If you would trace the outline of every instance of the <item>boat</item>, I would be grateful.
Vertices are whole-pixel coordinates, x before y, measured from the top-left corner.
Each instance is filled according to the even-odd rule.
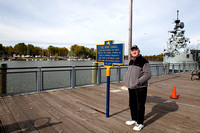
[[[184,26],[184,23],[180,21],[178,17],[179,13],[179,11],[177,11],[177,19],[173,22],[175,22],[175,25],[174,30],[168,32],[172,33],[171,34],[171,37],[169,38],[167,42],[167,46],[163,53],[163,63],[177,64],[189,63],[199,63],[200,61],[200,50],[196,49],[191,49],[186,46],[190,43],[190,39],[185,37],[185,30],[183,30]]]

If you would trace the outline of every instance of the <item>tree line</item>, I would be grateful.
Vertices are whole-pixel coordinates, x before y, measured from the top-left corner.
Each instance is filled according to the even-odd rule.
[[[142,56],[148,60],[153,61],[163,61],[163,53],[162,53],[158,55],[146,56]]]
[[[163,61],[163,53],[162,53],[158,55],[154,55],[146,56],[147,55],[143,56],[143,57],[150,61]],[[127,61],[128,59],[128,55],[125,55],[124,59],[125,58]]]
[[[43,49],[39,47],[35,46],[31,44],[26,45],[25,43],[19,43],[14,46],[15,47],[9,46],[3,46],[3,44],[0,44],[0,56],[5,57],[11,57],[15,54],[16,55],[21,55],[19,56],[25,55],[29,55],[33,57],[37,56],[36,55],[49,57],[52,56],[75,56],[79,58],[92,58],[94,59],[96,55],[95,50],[94,48],[89,48],[75,44],[70,47],[70,50],[65,47],[55,47],[51,45],[46,49]]]
[[[95,59],[96,55],[96,52],[94,48],[89,48],[75,44],[70,47],[70,50],[65,47],[55,47],[51,45],[46,49],[43,49],[39,47],[35,46],[31,44],[26,45],[25,43],[19,43],[14,46],[15,47],[9,46],[3,46],[0,42],[0,57],[11,57],[14,55],[12,54],[21,55],[29,55],[35,57],[36,55],[49,57],[52,56],[63,56],[74,56],[80,58],[90,58]],[[142,56],[148,60],[155,61],[162,61],[163,59],[163,54],[160,54],[158,55]],[[125,59],[128,59],[128,55],[125,55]]]

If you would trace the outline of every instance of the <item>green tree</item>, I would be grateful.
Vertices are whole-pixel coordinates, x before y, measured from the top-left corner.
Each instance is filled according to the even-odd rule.
[[[27,45],[26,47],[25,43],[19,43],[15,45],[14,48],[15,53],[21,55],[25,55],[27,52]]]
[[[61,56],[67,56],[69,52],[69,50],[68,49],[64,47],[63,48],[57,47],[55,47],[51,45],[48,47],[48,50],[51,56],[56,56],[54,55]]]
[[[35,55],[35,49],[34,45],[30,44],[28,44],[27,47],[27,55],[32,55],[30,56]]]
[[[69,52],[70,51],[66,48],[64,47],[59,49],[60,56],[67,56]]]
[[[3,45],[1,43],[0,45],[0,54],[3,54],[5,49]]]
[[[88,57],[89,58],[95,58],[96,54],[95,49],[94,48],[90,48],[92,49],[82,46],[80,46],[76,44],[74,46],[73,44],[70,48],[70,52],[75,56],[86,58]]]
[[[158,55],[146,56],[143,57],[147,59],[147,60],[158,61],[162,61],[163,59],[163,54],[162,53]]]
[[[49,56],[49,52],[48,49],[43,49],[42,52],[43,54],[41,55],[45,56]]]
[[[39,47],[35,47],[34,50],[34,55],[41,55],[42,53],[42,49]]]
[[[5,49],[7,50],[5,50],[7,54],[7,56],[12,56],[14,53],[14,48],[11,46],[6,46]]]
[[[48,49],[50,56],[54,56],[55,54],[55,49],[51,44],[48,48]]]
[[[96,52],[94,48],[87,48],[87,57],[90,58],[95,59],[96,57]]]
[[[78,57],[83,57],[83,58],[87,57],[88,53],[88,52],[84,46],[80,46],[78,53]]]
[[[80,49],[81,49],[79,45],[75,44],[76,45],[72,45],[70,48],[70,49],[74,56],[78,56],[79,54]]]

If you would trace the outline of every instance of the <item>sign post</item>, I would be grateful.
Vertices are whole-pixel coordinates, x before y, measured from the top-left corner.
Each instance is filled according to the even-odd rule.
[[[107,87],[106,104],[106,117],[109,117],[109,110],[110,92],[110,74],[111,76],[110,68],[114,66],[114,64],[121,65],[125,64],[124,63],[124,43],[114,43],[114,40],[108,40],[104,41],[104,44],[97,44],[96,47],[97,51],[96,62],[99,63],[103,63],[106,68],[107,83]]]
[[[107,79],[107,89],[106,102],[106,117],[109,117],[109,108],[110,94],[110,67],[107,67],[106,73]]]

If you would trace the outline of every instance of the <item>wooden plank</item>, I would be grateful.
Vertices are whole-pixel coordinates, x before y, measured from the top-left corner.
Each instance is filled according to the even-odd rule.
[[[155,90],[159,92],[161,92],[165,94],[170,96],[172,92],[173,88],[174,85],[175,87],[176,85],[177,95],[180,95],[180,97],[183,97],[196,100],[199,100],[200,103],[200,101],[198,96],[199,90],[197,89],[192,88],[191,85],[185,85],[177,84],[179,85],[175,84],[173,85],[173,83],[169,83],[171,82],[168,83],[156,84],[156,86],[152,85],[150,85],[150,89]],[[184,82],[183,84],[185,84]],[[196,88],[198,88],[197,86]],[[156,88],[158,89],[155,89]]]
[[[42,98],[52,106],[64,114],[65,114],[65,117],[61,117],[59,120],[61,121],[74,132],[90,132],[88,128],[87,129],[85,125],[82,125],[84,124],[82,123],[87,124],[87,123],[86,119],[84,119],[80,117],[76,114],[75,114],[69,110],[70,108],[66,106],[68,105],[67,102],[64,102],[60,99],[55,98],[55,96],[48,94],[45,93],[41,98]],[[74,109],[73,111],[75,111]],[[77,128],[74,128],[75,127]]]
[[[19,97],[15,97],[14,99],[15,101],[19,106],[25,113],[25,114],[32,122],[35,127],[40,132],[56,132],[56,129],[55,131],[53,127],[52,129],[52,125],[55,125],[60,123],[60,121],[54,122],[52,122],[52,120],[51,116],[50,116],[43,110],[43,106],[44,105],[40,106],[39,105],[36,101],[31,103],[27,103],[26,98],[27,100],[27,96],[21,96]],[[29,99],[32,95],[28,95]]]
[[[0,108],[1,106],[0,111],[0,115],[2,115],[11,114],[11,113],[4,101],[3,98],[0,98]]]
[[[5,97],[4,100],[7,105],[9,109],[12,113],[12,115],[15,119],[21,129],[22,132],[27,132],[38,133],[37,129],[36,129],[30,121],[22,111],[16,104],[11,97]]]
[[[80,91],[79,90],[79,92],[80,92]]]
[[[89,122],[91,123],[89,124],[93,124],[97,123],[94,121],[101,121],[99,120],[93,119],[93,113],[94,115],[98,113],[97,112],[89,107],[84,105],[85,104],[82,104],[80,100],[76,99],[75,98],[65,94],[63,96],[63,93],[59,93],[58,95],[57,93],[57,96],[64,97],[67,99],[63,99],[65,104],[68,103],[67,105],[71,112],[74,112],[72,113],[77,114],[78,117],[81,117]],[[95,126],[96,128],[97,129],[93,128],[92,129],[91,131],[98,129],[101,130],[103,130],[96,126]],[[99,124],[95,124],[98,125],[101,123],[101,122]],[[82,124],[84,123],[79,123]],[[83,126],[85,126],[84,124]],[[106,132],[105,130],[104,132]],[[91,126],[90,127],[91,129]]]
[[[5,133],[12,133],[10,132],[14,133],[18,133],[22,132],[20,129],[20,128],[11,114],[3,114],[5,115],[0,115],[0,119],[2,123],[2,125],[4,129]]]
[[[40,98],[43,97],[42,94],[36,94],[38,95],[32,95],[31,97],[34,101],[34,99],[38,99],[35,101],[37,101],[37,105],[41,107],[41,109],[43,112],[44,116],[49,117],[51,119],[51,123],[49,124],[58,132],[64,132],[62,133],[69,132],[73,132],[70,128],[65,125],[61,120],[60,122],[60,118],[65,117],[65,115],[60,112],[55,108],[42,99]],[[55,124],[51,124],[52,123],[57,123]]]
[[[121,132],[119,131],[123,132],[127,130],[125,127],[127,126],[124,124],[124,120],[123,122],[122,120],[123,124],[122,126],[121,121],[117,121],[113,119],[109,119],[105,117],[105,115],[102,116],[101,114],[101,118],[99,115],[98,120],[99,122],[100,120],[103,121],[97,124],[100,125],[100,126],[105,128],[106,125],[104,124],[109,122],[109,125],[110,126],[114,128],[110,129],[109,128],[109,127],[107,128],[112,131],[114,132],[118,132],[116,131]],[[83,103],[82,104],[90,108],[91,104],[89,103],[88,105],[88,102],[93,100],[86,99],[86,101],[89,101],[87,102],[83,102],[85,100],[81,99],[80,101],[82,101]],[[95,103],[95,104],[99,104],[96,100]],[[93,120],[93,123],[95,123],[95,120]],[[66,94],[71,95],[71,93],[70,94],[68,93]],[[64,94],[62,93],[63,94],[58,94],[60,95]],[[72,92],[73,94],[74,92],[74,91]],[[110,125],[111,122],[112,125]],[[89,118],[92,119],[94,118]],[[93,96],[92,94],[91,96]],[[77,98],[76,99],[77,101]]]
[[[200,106],[196,106],[191,104],[183,103],[178,100],[168,99],[164,99],[160,97],[156,96],[148,96],[147,98],[147,102],[150,103],[156,103],[163,107],[164,108],[169,110],[173,110],[173,108],[178,108],[178,112],[183,112],[181,113],[185,115],[189,115],[193,114],[191,115],[198,118],[199,117],[200,117],[199,115],[200,111]],[[171,104],[173,105],[170,105]],[[184,114],[185,113],[187,114]]]
[[[127,114],[124,114],[122,113],[128,110],[129,110],[128,101],[128,92],[126,91],[120,91],[119,93],[111,92],[110,97],[110,116],[115,115],[116,115],[117,113],[119,120],[121,116],[122,119],[125,118],[129,119],[128,118]],[[101,100],[101,103],[98,102],[100,106],[101,104],[103,109],[105,112],[105,106],[106,94],[102,96],[102,90],[104,91],[103,93],[107,93],[105,92],[105,88],[104,86],[102,87],[97,87],[99,88],[93,87],[89,87],[93,89],[90,91],[89,92],[87,88],[79,88],[77,91],[77,92],[92,98],[93,99],[87,101],[95,101],[95,103],[87,103],[94,106],[95,107],[97,100]],[[95,97],[94,95],[93,93],[95,93]],[[87,94],[85,92],[86,90]],[[87,102],[86,100],[85,102]]]
[[[97,94],[97,92],[95,90],[98,90],[94,88],[95,89],[92,91],[88,91],[84,89],[86,88],[82,89],[74,90],[72,94],[70,92],[70,95],[72,95],[77,98],[82,99],[80,100],[85,102],[83,103],[88,103],[89,106],[93,108],[95,108],[104,112],[105,112],[106,100],[105,96],[103,97],[99,97],[92,95],[93,91]],[[122,102],[122,98],[119,100],[114,98],[119,98],[118,96],[112,95],[111,94],[110,103],[110,113],[111,115],[122,110],[127,109],[128,105],[128,101],[127,103],[120,102],[121,100]],[[100,88],[97,89],[100,90]],[[98,94],[101,95],[101,94],[102,93]],[[86,91],[87,93],[84,92]],[[117,102],[118,100],[119,102]]]
[[[96,124],[93,126],[99,125],[98,126],[99,126],[103,124],[105,125],[103,126],[102,127],[107,130],[108,127],[108,131],[110,127],[105,124],[105,122],[101,122],[101,120],[97,119],[95,119],[97,118],[93,116],[97,114],[97,113],[88,114],[89,112],[85,110],[81,110],[77,109],[79,108],[75,109],[75,106],[70,112],[74,111],[73,112],[74,114],[78,114],[75,116],[81,117],[77,119],[83,118],[83,119],[88,121],[86,122],[90,122],[90,126],[92,124]],[[67,102],[66,100],[62,106],[63,107],[65,107],[65,105],[68,105]],[[68,111],[71,109],[71,105],[68,109]],[[76,105],[77,107],[77,102],[73,105]],[[93,127],[91,131],[95,130],[94,129]],[[85,124],[85,122],[83,126],[87,126]],[[81,104],[78,104],[78,108],[79,106]],[[59,102],[60,105],[62,102]],[[79,122],[80,120],[79,121],[75,120],[75,121]],[[94,123],[98,122],[98,124],[97,124]],[[100,114],[101,116],[103,115],[101,114]],[[69,118],[71,116],[70,114]],[[105,117],[104,114],[103,117]],[[96,128],[98,129],[100,127]],[[53,97],[52,95],[51,98]],[[100,117],[99,115],[98,118]],[[74,118],[73,116],[72,119]],[[84,123],[79,123],[82,124]],[[115,130],[117,131],[116,128]],[[68,99],[67,97],[66,99]],[[56,99],[55,101],[57,101]],[[85,111],[87,112],[84,112]],[[90,127],[91,129],[91,126]]]
[[[12,133],[17,132],[21,132],[21,131],[18,125],[12,115],[10,111],[4,101],[3,98],[0,98],[0,117],[1,123],[3,127],[1,128],[4,128],[5,132],[14,132]]]
[[[196,129],[197,123],[195,123],[195,121],[188,119],[186,116],[179,114],[179,111],[173,112],[168,111],[169,108],[169,106],[167,110],[165,107],[164,109],[162,105],[158,104],[157,104],[155,105],[154,105],[151,111],[147,110],[148,114],[146,114],[146,117],[150,117],[149,118],[145,120],[145,124],[148,125],[155,122],[156,121],[160,123],[158,124],[161,124],[166,125],[164,124],[169,123],[165,126],[167,127],[169,126],[170,128],[175,130],[176,131],[181,130],[179,131],[183,131],[183,130],[184,129],[184,131],[190,131],[188,130],[193,131],[194,131],[195,127]],[[186,128],[186,129],[183,128],[179,129],[176,129],[177,127],[182,125],[183,123],[183,121]],[[161,119],[162,121],[159,120]]]

